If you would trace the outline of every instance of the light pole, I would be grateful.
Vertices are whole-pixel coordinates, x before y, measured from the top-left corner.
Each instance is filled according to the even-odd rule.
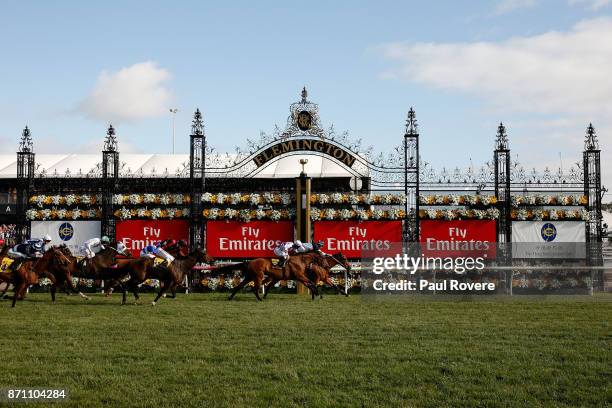
[[[178,110],[177,108],[170,108],[169,110],[172,115],[172,153],[174,156],[175,152],[175,117]]]

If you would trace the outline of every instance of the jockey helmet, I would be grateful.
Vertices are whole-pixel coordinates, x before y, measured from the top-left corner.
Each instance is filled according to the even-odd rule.
[[[104,244],[109,244],[110,242],[110,240],[108,236],[102,236],[101,238],[101,242]]]
[[[295,243],[296,246],[302,246],[302,242],[300,240],[296,240]]]
[[[44,236],[43,239],[44,242],[49,242],[53,239],[49,236],[51,235],[48,235],[48,234]]]

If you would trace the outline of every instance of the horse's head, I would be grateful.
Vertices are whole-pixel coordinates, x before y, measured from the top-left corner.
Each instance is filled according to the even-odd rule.
[[[56,246],[51,247],[47,252],[52,252],[53,260],[57,262],[62,266],[68,266],[71,262],[71,261],[65,252],[66,250],[70,257],[71,255],[70,249],[64,245],[56,247]]]
[[[335,262],[340,265],[348,271],[352,270],[351,269],[351,266],[348,260],[342,252],[339,252],[332,255],[330,255]]]
[[[214,258],[211,257],[207,255],[203,249],[201,249],[197,248],[192,254],[195,258],[196,263],[204,263],[209,264],[213,262],[214,262]]]
[[[119,241],[114,244],[116,245],[108,245],[105,247],[110,248],[111,251],[123,256],[130,257],[131,255],[128,250],[124,243],[121,241]]]

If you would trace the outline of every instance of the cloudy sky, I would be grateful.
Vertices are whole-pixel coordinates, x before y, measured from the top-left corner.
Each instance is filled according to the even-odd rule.
[[[603,184],[612,188],[612,0],[531,0],[400,2],[396,1],[278,2],[220,2],[204,5],[199,2],[99,2],[23,2],[0,0],[0,138],[4,153],[15,151],[21,130],[27,123],[32,129],[37,153],[99,152],[107,123],[116,125],[122,152],[168,153],[171,148],[171,116],[168,109],[176,107],[177,152],[187,152],[190,117],[196,106],[203,110],[209,143],[221,151],[230,151],[262,131],[271,132],[276,124],[285,125],[289,104],[297,99],[304,84],[309,90],[309,100],[319,103],[322,121],[384,151],[400,143],[406,111],[414,105],[421,128],[423,159],[438,167],[478,165],[490,159],[497,124],[502,120],[508,129],[513,157],[529,168],[567,167],[581,158],[584,130],[590,121],[597,129],[602,150]]]

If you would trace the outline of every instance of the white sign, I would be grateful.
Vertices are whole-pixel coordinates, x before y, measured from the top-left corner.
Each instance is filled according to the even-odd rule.
[[[586,237],[585,222],[581,221],[517,221],[512,223],[512,252],[514,258],[584,258],[586,254],[585,247]]]
[[[31,238],[41,238],[48,234],[52,237],[51,245],[59,245],[66,244],[74,255],[84,255],[81,248],[84,242],[89,239],[95,237],[100,237],[101,229],[101,225],[100,221],[32,221],[31,226]]]

